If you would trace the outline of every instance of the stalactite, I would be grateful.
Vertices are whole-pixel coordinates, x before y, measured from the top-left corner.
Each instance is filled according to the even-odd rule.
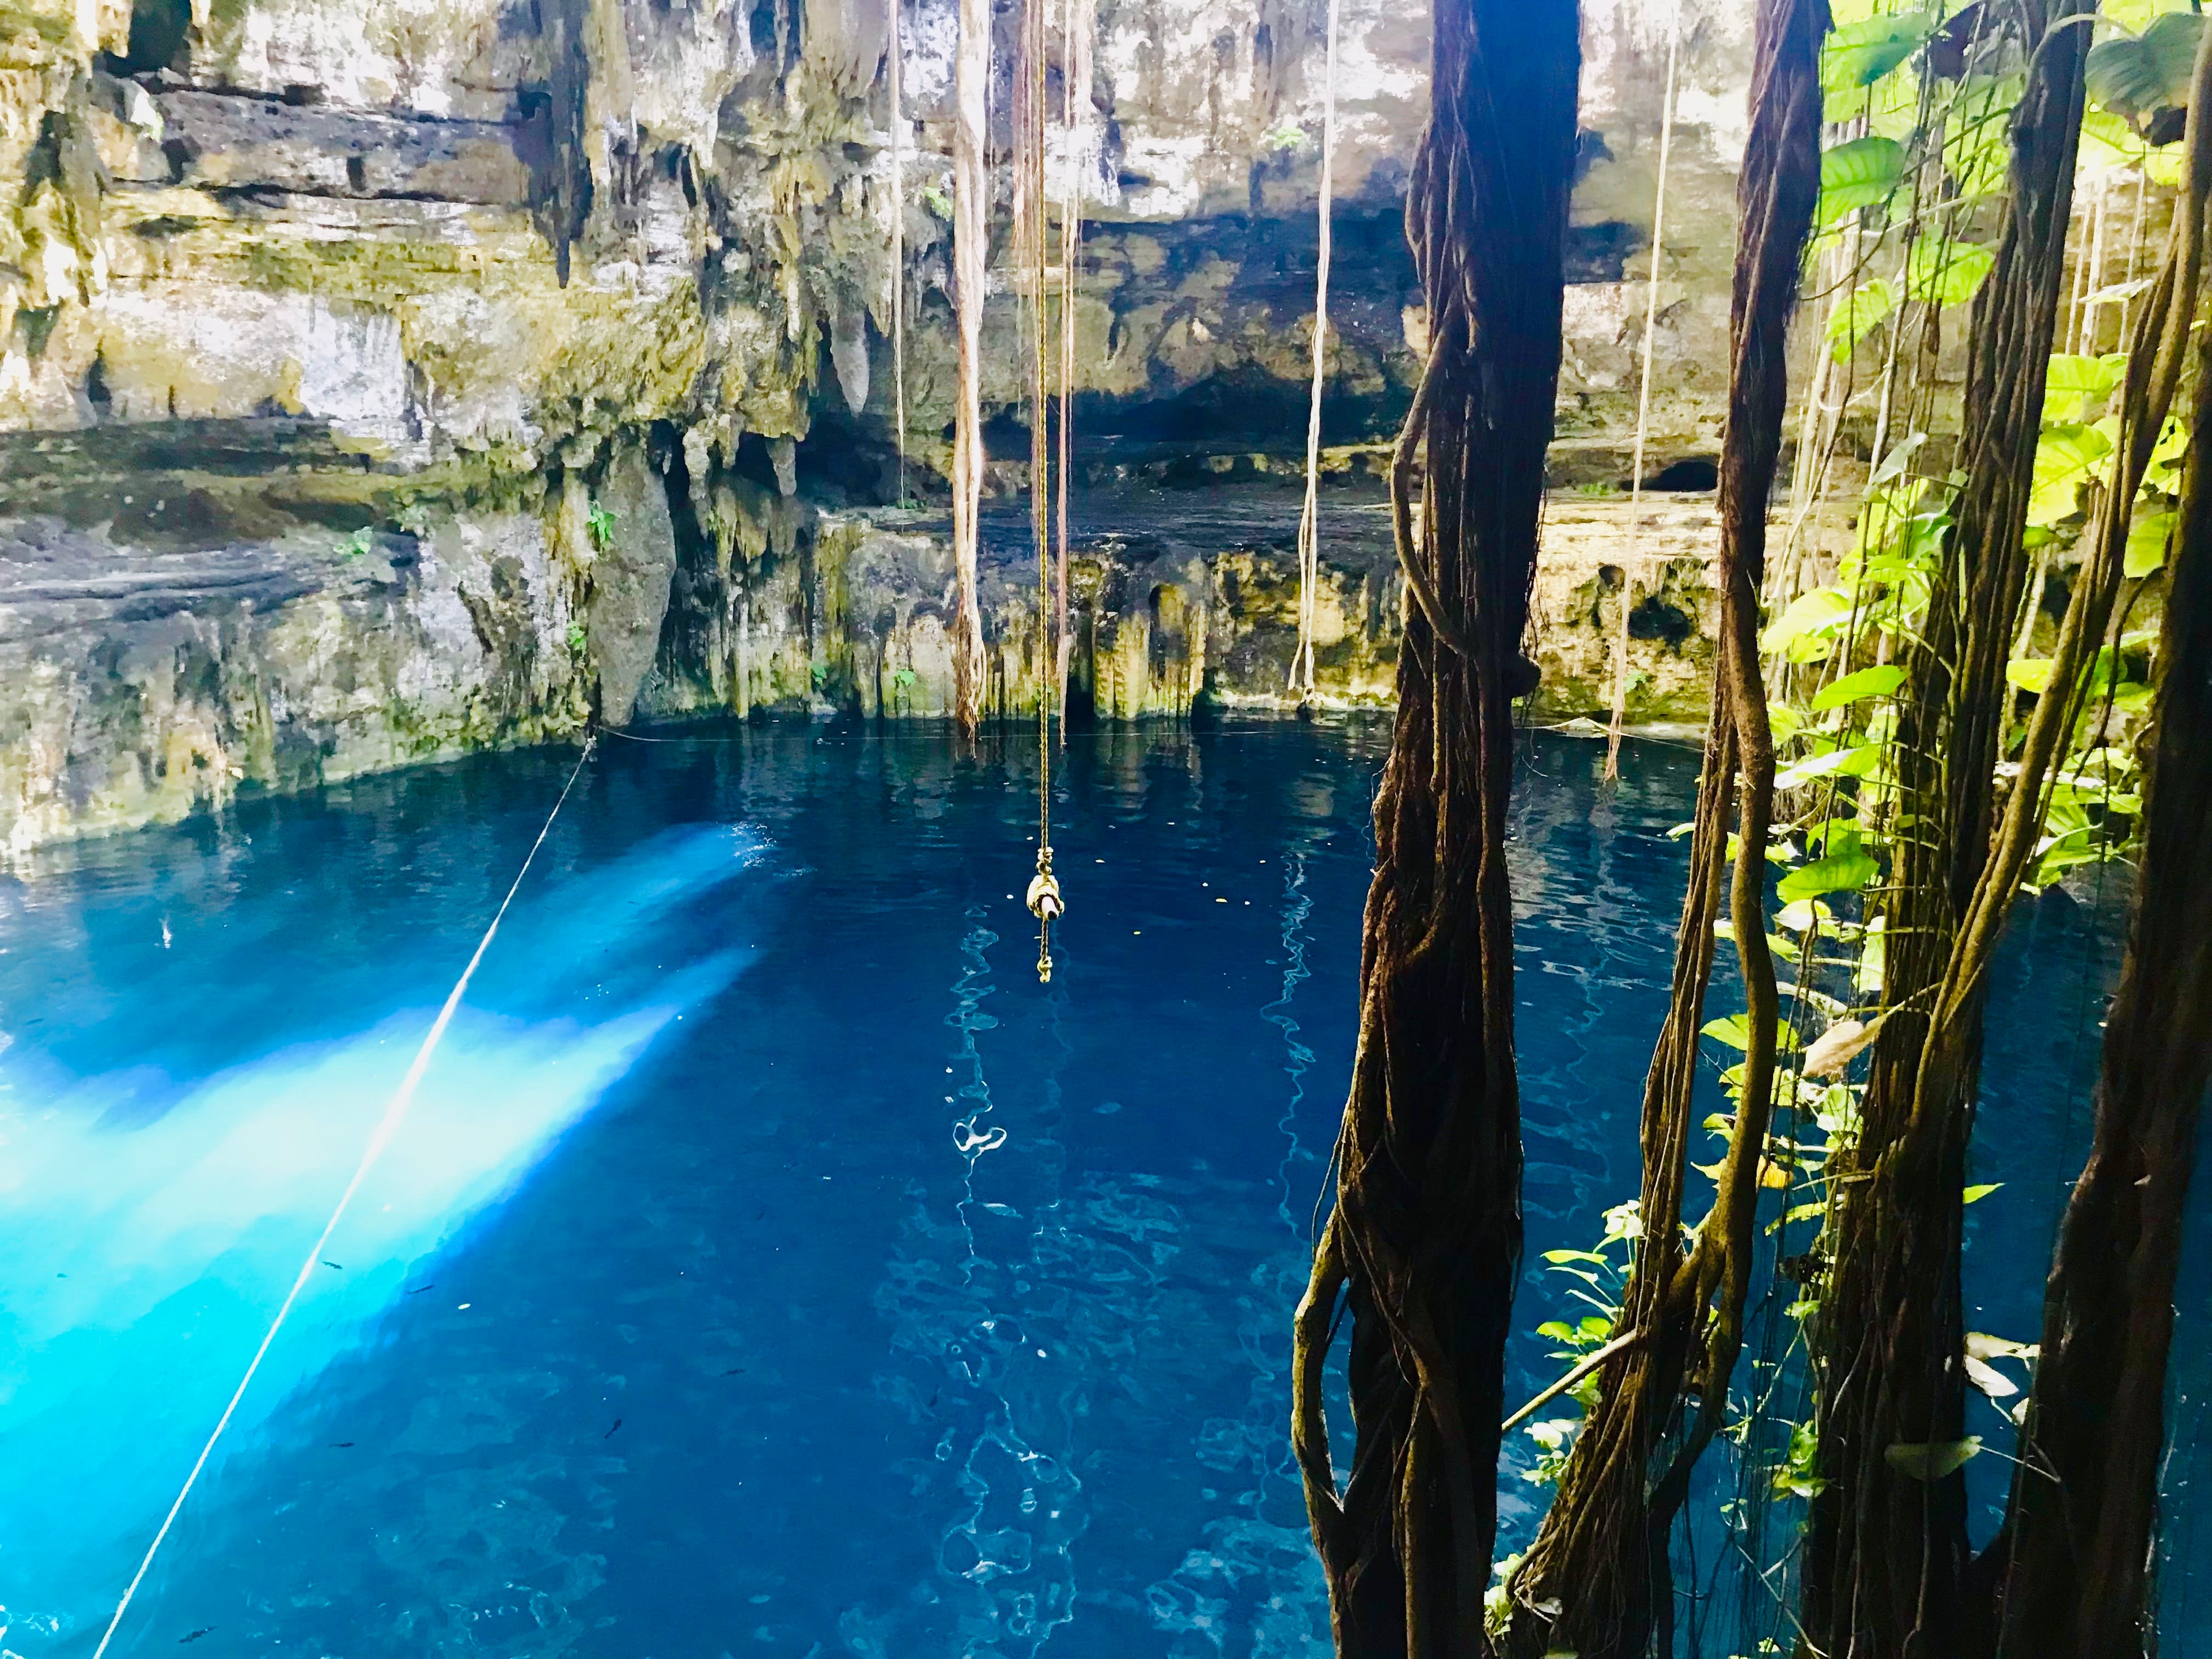
[[[1720,476],[1723,633],[1668,1013],[1647,1079],[1643,1119],[1642,1235],[1616,1335],[1626,1346],[1601,1372],[1600,1400],[1578,1438],[1540,1535],[1512,1583],[1515,1655],[1572,1650],[1588,1659],[1636,1659],[1653,1644],[1670,1653],[1674,1594],[1668,1551],[1672,1522],[1688,1493],[1691,1470],[1721,1426],[1739,1349],[1755,1249],[1753,1224],[1771,1115],[1779,1003],[1764,911],[1765,854],[1775,765],[1758,649],[1768,511],[1789,406],[1786,343],[1820,180],[1820,45],[1827,27],[1826,0],[1763,0],[1758,15],[1749,137],[1738,185],[1739,231],[1732,308],[1730,394]],[[1729,910],[1748,1001],[1742,1094],[1713,1203],[1686,1259],[1681,1226],[1705,998],[1713,964],[1733,806],[1739,808]]]
[[[979,726],[985,663],[977,589],[979,517],[985,462],[981,411],[981,325],[988,251],[987,222],[990,185],[985,160],[991,21],[990,0],[958,0],[959,32],[955,75],[954,185],[954,291],[957,315],[958,380],[953,460],[953,524],[957,592],[953,647],[957,724],[971,738]]]
[[[1430,355],[1392,469],[1393,530],[1410,592],[1392,747],[1375,804],[1376,867],[1364,915],[1359,1040],[1337,1154],[1336,1198],[1297,1317],[1292,1430],[1342,1655],[1480,1655],[1494,1532],[1504,1351],[1521,1244],[1519,1109],[1513,1048],[1512,921],[1504,845],[1514,744],[1510,700],[1530,689],[1531,667],[1519,652],[1527,618],[1561,350],[1562,252],[1574,149],[1580,21],[1573,0],[1436,0],[1431,112],[1408,185],[1407,229],[1431,320]],[[1355,1443],[1347,1485],[1339,1491],[1322,1412],[1322,1370],[1339,1320],[1347,1321]],[[1426,444],[1418,538],[1410,490],[1416,449]]]

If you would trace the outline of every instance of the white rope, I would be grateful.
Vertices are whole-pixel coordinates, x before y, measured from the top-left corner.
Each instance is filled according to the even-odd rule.
[[[389,1100],[357,1166],[320,1234],[310,1248],[290,1288],[121,1598],[92,1658],[101,1659],[190,1493],[228,1425],[268,1352],[319,1263],[353,1199],[397,1133],[429,1063],[476,971],[593,748],[596,738],[588,739],[557,800],[477,946],[450,993],[398,1087]]]
[[[1622,591],[1615,650],[1613,696],[1604,776],[1608,780],[1618,778],[1618,758],[1625,722],[1630,612],[1632,608],[1651,381],[1660,267],[1662,251],[1666,194],[1675,101],[1682,6],[1677,0],[1671,15],[1644,336],[1641,345],[1640,385],[1634,442],[1627,550],[1624,556]]]
[[[1305,494],[1298,538],[1300,592],[1298,645],[1291,668],[1289,687],[1310,700],[1314,690],[1314,638],[1318,577],[1318,469],[1332,244],[1333,162],[1337,135],[1335,100],[1340,0],[1328,0],[1323,127],[1319,185],[1316,301],[1312,343],[1312,374],[1305,474]]]

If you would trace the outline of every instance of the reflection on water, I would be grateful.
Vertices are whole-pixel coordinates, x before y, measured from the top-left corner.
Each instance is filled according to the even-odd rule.
[[[1289,1328],[1349,1064],[1378,724],[1079,734],[1066,759],[1055,847],[1073,906],[1052,985],[1036,984],[1020,889],[1033,862],[1034,757],[1016,739],[963,761],[933,732],[858,735],[793,724],[606,750],[588,769],[428,1078],[415,1115],[351,1214],[125,1626],[115,1650],[586,1656],[1276,1655],[1326,1646],[1326,1606],[1285,1440]],[[497,756],[76,850],[0,887],[0,1644],[27,1659],[85,1654],[357,1155],[370,1122],[544,817],[568,757]],[[1635,1104],[1669,964],[1694,756],[1644,749],[1607,790],[1589,748],[1534,740],[1516,826],[1530,1260],[1521,1329],[1560,1310],[1537,1252],[1584,1242],[1635,1182]],[[2014,1126],[1994,1154],[2021,1202],[1977,1206],[1970,1269],[1984,1329],[2031,1329],[2066,1138],[2081,1135],[2089,1066],[2051,1063],[2088,1008],[2093,910],[2057,896],[2036,905],[1998,993],[2034,1036],[1992,1060],[1990,1113]],[[1504,1480],[1507,1525],[1523,1536],[1541,1507],[1517,1437]],[[1516,1339],[1514,1389],[1547,1377],[1547,1343]]]

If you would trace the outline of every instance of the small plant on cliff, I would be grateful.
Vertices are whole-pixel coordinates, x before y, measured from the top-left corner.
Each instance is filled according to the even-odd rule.
[[[367,527],[356,531],[340,550],[341,556],[346,562],[352,562],[363,557],[372,550],[372,532]]]
[[[586,514],[587,532],[595,550],[604,552],[609,548],[613,538],[616,525],[616,516],[601,503],[594,500],[589,505]]]
[[[585,654],[587,647],[587,634],[582,621],[572,620],[568,628],[566,636],[568,645],[573,654],[580,657]]]
[[[1268,131],[1261,136],[1261,145],[1263,150],[1277,154],[1293,152],[1304,147],[1309,140],[1303,128],[1294,124],[1285,123]]]

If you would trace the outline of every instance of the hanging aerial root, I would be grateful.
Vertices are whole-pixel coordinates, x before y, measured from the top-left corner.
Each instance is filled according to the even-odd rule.
[[[1504,1356],[1520,1252],[1518,1095],[1513,1054],[1512,921],[1504,845],[1514,747],[1510,701],[1531,672],[1522,654],[1560,354],[1561,258],[1574,148],[1579,22],[1572,0],[1437,0],[1432,108],[1408,188],[1407,232],[1431,317],[1431,356],[1393,465],[1393,533],[1409,595],[1392,748],[1375,805],[1376,863],[1364,921],[1360,1035],[1337,1153],[1335,1200],[1297,1323],[1292,1430],[1340,1653],[1352,1659],[1482,1655],[1504,1397]],[[1350,1470],[1340,1491],[1321,1404],[1321,1379],[1333,1334],[1346,1334],[1354,1433]],[[1416,520],[1412,476],[1423,449],[1426,472]]]
[[[2212,789],[2212,366],[2200,345],[2191,443],[2160,644],[2160,674],[2142,819],[2142,851],[2119,987],[2105,1023],[2092,1149],[2066,1211],[2047,1285],[2041,1352],[2027,1401],[2006,1524],[1982,1562],[1996,1650],[2009,1659],[2088,1659],[2155,1650],[2157,1630],[2152,1572],[2175,1279],[2203,1099],[2212,1067],[2212,820],[2203,805]],[[2187,119],[2188,159],[2167,267],[2134,337],[2130,375],[2158,341],[2144,391],[2148,400],[2176,380],[2195,313],[2212,156],[2212,35],[2200,42]],[[2128,434],[2160,426],[2151,404],[2123,412],[2122,465],[2106,507],[2095,564],[2109,568],[2114,541],[2123,545],[2137,468]],[[2057,702],[2087,665],[2079,646],[2055,676],[2045,700]],[[2104,617],[2093,611],[2076,632],[2081,640],[2104,638]],[[2085,572],[2075,597],[2106,577]]]
[[[1759,1165],[1769,1139],[1779,1004],[1764,909],[1765,855],[1773,808],[1774,751],[1758,650],[1767,513],[1788,408],[1786,343],[1820,179],[1818,52],[1827,22],[1824,0],[1761,0],[1748,143],[1738,186],[1740,236],[1733,289],[1729,411],[1721,464],[1722,635],[1668,1010],[1647,1077],[1642,1123],[1641,1229],[1615,1340],[1602,1350],[1599,1399],[1570,1454],[1554,1504],[1509,1589],[1514,1607],[1509,1651],[1517,1656],[1570,1649],[1589,1659],[1638,1659],[1655,1644],[1670,1652],[1673,1592],[1667,1542],[1696,1461],[1721,1429],[1749,1290]],[[1735,1120],[1711,1206],[1685,1259],[1682,1222],[1700,1033],[1733,828],[1737,846],[1725,892],[1747,996],[1746,1047]],[[1688,1422],[1681,1421],[1686,1390],[1696,1384]]]
[[[2024,0],[2008,12],[2030,62],[2012,122],[2009,202],[1994,264],[1977,300],[1970,343],[1958,490],[1922,624],[1907,647],[1893,743],[1898,809],[1911,818],[1877,902],[1886,930],[1882,1002],[1895,1012],[1874,1044],[1856,1133],[1830,1162],[1838,1195],[1824,1241],[1829,1261],[1811,1334],[1822,1486],[1811,1499],[1802,1562],[1800,1622],[1806,1644],[1823,1650],[1900,1654],[1973,1652],[1984,1620],[1975,1609],[1964,1474],[1928,1479],[1891,1461],[1893,1447],[1955,1443],[1966,1434],[1965,1309],[1961,1287],[1962,1197],[1982,1046],[1981,915],[2008,904],[2013,881],[1991,860],[1999,824],[1994,771],[2006,748],[2015,693],[2005,673],[2028,574],[2024,536],[2071,216],[2091,7],[2081,0]]]

